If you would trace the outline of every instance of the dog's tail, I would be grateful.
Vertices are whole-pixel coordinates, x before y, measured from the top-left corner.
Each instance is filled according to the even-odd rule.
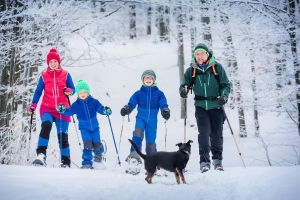
[[[145,159],[146,155],[142,154],[136,145],[132,140],[128,139],[131,144],[135,150],[139,155],[141,158]]]

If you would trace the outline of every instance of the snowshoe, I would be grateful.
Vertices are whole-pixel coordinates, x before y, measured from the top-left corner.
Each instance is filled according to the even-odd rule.
[[[86,165],[82,165],[81,169],[94,169],[94,167],[93,166],[89,164],[84,164]]]
[[[142,166],[142,161],[138,154],[134,151],[130,153],[128,157],[127,157],[125,161],[126,163],[126,170],[125,172],[129,174],[135,175],[139,174]]]
[[[106,159],[104,154],[97,154],[99,155],[94,155],[94,162],[93,166],[94,164],[94,169],[97,169],[102,170],[108,168],[108,164],[106,163]]]
[[[36,156],[38,157],[33,161],[32,165],[37,166],[45,166],[46,168],[46,156],[42,153],[40,153]]]
[[[101,157],[100,160],[101,158],[100,162],[106,162],[106,158],[107,148],[106,142],[103,140],[101,140],[102,146],[103,144],[104,150],[102,154],[101,153]],[[97,162],[95,159],[95,158],[94,156],[94,161]]]
[[[101,142],[104,148],[104,150],[102,154],[98,154],[94,155],[94,169],[98,169],[101,170],[106,169],[110,166],[106,163],[106,158],[107,146],[105,141],[103,140],[101,140]]]

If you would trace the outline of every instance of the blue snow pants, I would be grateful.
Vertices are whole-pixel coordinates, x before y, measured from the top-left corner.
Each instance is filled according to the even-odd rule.
[[[93,165],[93,156],[92,151],[96,155],[102,154],[104,152],[104,148],[102,143],[101,142],[100,133],[100,129],[98,128],[93,131],[89,131],[85,129],[81,129],[81,134],[84,145],[82,156],[83,162],[82,160],[82,165],[88,164]]]
[[[135,130],[133,131],[133,135],[132,140],[137,146],[141,151],[142,146],[142,142],[144,138],[144,134],[145,132],[146,142],[146,146],[145,150],[146,154],[151,154],[149,153],[157,152],[155,140],[156,140],[157,132],[157,114],[152,116],[148,116],[144,115],[144,116],[137,115],[136,118]],[[130,147],[130,152],[134,151],[133,147]]]
[[[36,152],[38,153],[36,154],[43,153],[45,156],[48,145],[53,122],[55,121],[56,125],[58,140],[62,159],[62,163],[70,166],[70,150],[68,140],[68,132],[69,122],[61,120],[58,118],[53,117],[50,113],[43,113],[41,117],[42,125],[38,141],[38,146]],[[62,134],[62,148],[60,145],[60,134]]]

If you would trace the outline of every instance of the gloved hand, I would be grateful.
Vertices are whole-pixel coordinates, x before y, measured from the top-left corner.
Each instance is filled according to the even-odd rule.
[[[56,109],[59,113],[64,113],[66,110],[66,106],[62,105],[64,104],[59,104]]]
[[[28,112],[30,116],[33,112],[34,114],[35,109],[36,111],[37,104],[35,103],[31,103],[27,111],[28,111]]]
[[[168,108],[163,108],[161,111],[162,117],[166,120],[168,120],[170,117],[170,109]]]
[[[122,116],[129,115],[130,114],[132,110],[130,106],[129,105],[125,105],[121,110],[120,112]]]
[[[72,95],[73,91],[71,88],[66,88],[66,86],[63,90],[64,94],[67,96],[68,96]]]
[[[221,106],[225,105],[227,101],[226,97],[222,96],[219,96],[217,99],[219,105]]]
[[[189,90],[188,88],[186,92],[184,87],[182,87],[180,91],[180,96],[183,98],[187,98],[187,97]]]
[[[112,109],[111,111],[110,107],[106,106],[104,107],[104,111],[103,111],[105,115],[111,115],[112,113]]]

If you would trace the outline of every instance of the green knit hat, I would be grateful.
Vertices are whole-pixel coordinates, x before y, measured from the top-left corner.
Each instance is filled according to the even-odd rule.
[[[78,95],[80,91],[84,90],[87,91],[88,94],[90,94],[90,89],[88,84],[84,81],[80,79],[81,80],[78,80],[76,87],[76,91],[77,95]]]
[[[152,70],[145,70],[142,75],[141,78],[143,82],[145,76],[151,76],[154,82],[156,81],[156,75],[154,71]]]
[[[210,52],[208,48],[205,44],[201,43],[200,43],[195,47],[194,52],[194,56],[196,56],[196,52],[202,50],[200,51],[204,51],[208,56],[210,56]]]

